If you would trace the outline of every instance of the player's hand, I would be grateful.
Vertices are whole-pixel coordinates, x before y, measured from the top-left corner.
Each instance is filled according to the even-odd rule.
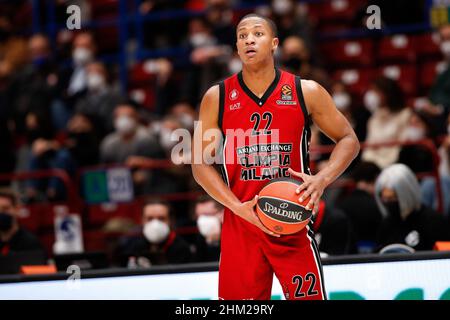
[[[304,173],[297,172],[289,168],[288,171],[291,175],[301,178],[304,182],[297,188],[296,193],[299,194],[302,190],[306,190],[299,198],[299,202],[303,202],[303,200],[310,196],[310,200],[306,207],[307,210],[312,210],[314,215],[318,213],[320,199],[323,194],[324,190],[327,186],[324,178],[319,175],[308,175]]]
[[[277,237],[280,237],[280,235],[271,231],[264,226],[259,219],[256,213],[255,212],[254,208],[256,205],[258,200],[258,196],[256,195],[253,199],[246,202],[241,203],[233,212],[245,220],[253,224],[269,235]]]

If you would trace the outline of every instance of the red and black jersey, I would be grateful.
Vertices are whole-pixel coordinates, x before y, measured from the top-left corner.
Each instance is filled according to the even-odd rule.
[[[235,74],[219,83],[220,91],[219,125],[223,134],[222,161],[223,159],[222,172],[223,178],[235,195],[242,201],[247,201],[253,198],[269,180],[279,177],[289,177],[288,168],[310,174],[308,152],[311,134],[309,126],[309,118],[302,93],[300,77],[281,70],[276,69],[276,75],[274,80],[261,98],[257,97],[246,85],[243,80],[242,72]]]

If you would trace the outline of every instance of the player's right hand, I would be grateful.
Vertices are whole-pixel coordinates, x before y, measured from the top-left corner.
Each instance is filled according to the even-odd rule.
[[[266,228],[262,223],[258,217],[254,209],[256,205],[258,200],[258,196],[256,195],[253,199],[246,202],[241,203],[233,212],[245,220],[253,224],[269,235],[276,237],[280,237],[280,234],[275,233]]]

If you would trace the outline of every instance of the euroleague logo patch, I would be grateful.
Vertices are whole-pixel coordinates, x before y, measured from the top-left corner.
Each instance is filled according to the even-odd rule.
[[[281,100],[277,100],[276,103],[279,105],[296,105],[297,103],[297,102],[293,100],[292,91],[291,85],[285,84],[281,87]]]

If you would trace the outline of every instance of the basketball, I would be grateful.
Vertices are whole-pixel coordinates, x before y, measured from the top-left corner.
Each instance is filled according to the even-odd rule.
[[[296,194],[296,190],[302,182],[289,178],[278,178],[272,180],[262,188],[259,194],[256,211],[259,218],[264,226],[270,230],[279,234],[286,235],[298,232],[304,228],[309,222],[312,216],[312,211],[305,208],[310,200],[309,196],[300,204],[298,200],[304,190],[300,194]]]

